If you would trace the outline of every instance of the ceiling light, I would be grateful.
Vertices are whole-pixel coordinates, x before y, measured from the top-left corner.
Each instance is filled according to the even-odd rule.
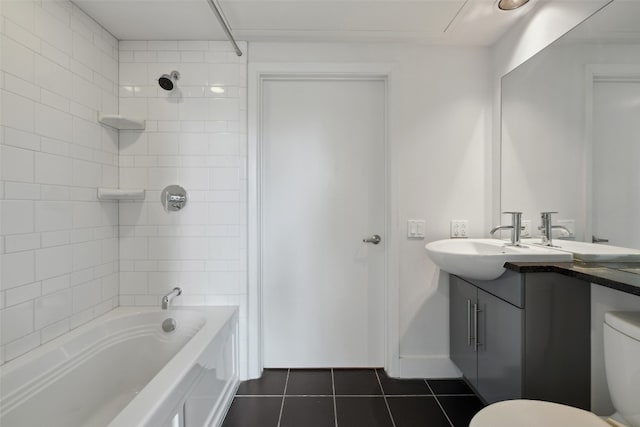
[[[210,87],[210,89],[211,93],[216,93],[220,94],[225,92],[225,89],[221,87],[215,86]]]
[[[499,0],[498,3],[498,7],[499,9],[507,11],[516,9],[526,4],[530,0]]]

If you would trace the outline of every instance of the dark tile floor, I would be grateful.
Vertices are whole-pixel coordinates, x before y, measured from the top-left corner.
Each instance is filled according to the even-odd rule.
[[[474,415],[485,405],[461,379],[401,380],[389,378],[382,369],[327,369],[321,370],[267,369],[260,379],[242,382],[222,427],[442,427],[466,427]]]

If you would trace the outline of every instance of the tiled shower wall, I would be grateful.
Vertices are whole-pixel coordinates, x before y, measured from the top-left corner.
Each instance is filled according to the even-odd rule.
[[[145,202],[120,202],[120,305],[160,305],[161,296],[176,286],[182,287],[184,294],[175,301],[178,305],[236,305],[240,306],[241,358],[246,357],[246,271],[247,267],[246,234],[246,44],[240,45],[245,54],[238,58],[226,42],[190,41],[120,41],[120,114],[146,119],[145,131],[120,131],[120,184],[122,188],[139,188],[147,190]],[[189,200],[184,210],[166,213],[160,200],[162,188],[176,183],[187,189]],[[160,76],[175,70],[181,74],[174,92],[167,92],[160,88],[157,81]]]
[[[69,1],[2,0],[0,4],[0,71],[1,99],[0,122],[1,223],[0,252],[2,256],[0,288],[0,363],[7,361],[117,306],[118,285],[117,202],[97,202],[96,187],[117,187],[118,133],[97,123],[97,111],[116,112],[118,103],[118,41]]]

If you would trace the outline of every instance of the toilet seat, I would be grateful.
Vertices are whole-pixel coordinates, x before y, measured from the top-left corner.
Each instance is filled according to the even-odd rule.
[[[564,427],[572,426],[591,427],[611,427],[611,425],[591,412],[565,405],[542,401],[532,400],[510,400],[492,404],[479,411],[472,420],[469,427]]]

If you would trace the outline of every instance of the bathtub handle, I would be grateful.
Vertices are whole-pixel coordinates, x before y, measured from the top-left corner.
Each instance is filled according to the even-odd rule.
[[[161,194],[161,200],[166,211],[170,212],[173,211],[178,211],[184,208],[188,200],[187,191],[183,187],[176,185],[170,185],[164,188]]]

